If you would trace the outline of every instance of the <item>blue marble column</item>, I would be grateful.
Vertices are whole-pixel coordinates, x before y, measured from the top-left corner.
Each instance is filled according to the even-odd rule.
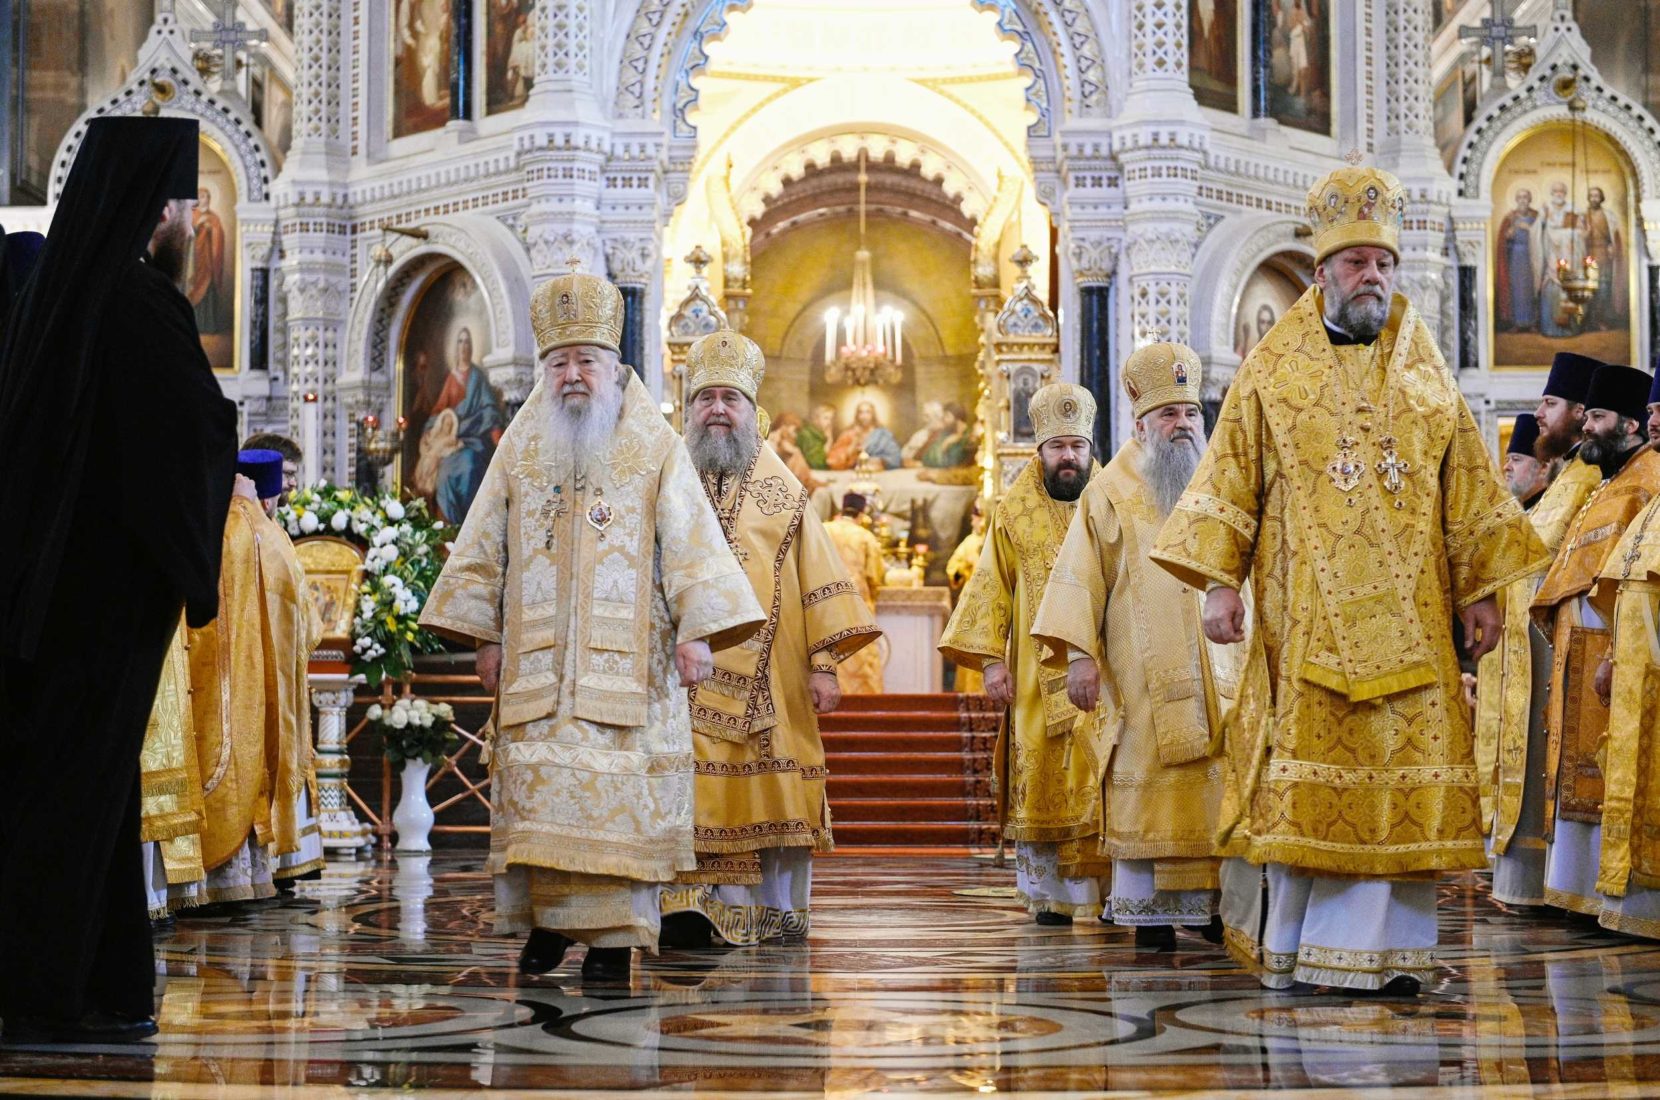
[[[1111,366],[1112,330],[1112,282],[1084,283],[1079,288],[1079,382],[1097,398],[1097,413],[1093,437],[1097,458],[1104,462],[1111,454],[1111,414],[1114,389]]]

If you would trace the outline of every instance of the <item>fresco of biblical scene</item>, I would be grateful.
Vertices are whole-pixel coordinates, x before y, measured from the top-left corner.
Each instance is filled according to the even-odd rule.
[[[1297,253],[1283,253],[1267,259],[1253,271],[1243,285],[1235,308],[1232,330],[1234,334],[1233,351],[1243,359],[1300,297],[1312,280],[1312,273],[1307,258]]]
[[[395,0],[391,30],[392,78],[391,101],[392,112],[391,135],[395,138],[437,129],[445,125],[450,116],[451,46],[452,13],[450,0]]]
[[[489,381],[482,362],[491,349],[486,301],[470,273],[458,264],[436,271],[419,293],[408,315],[397,357],[401,381],[401,405],[406,419],[401,469],[401,486],[425,498],[441,518],[458,525],[464,520],[509,420],[501,398]]]
[[[1572,127],[1555,123],[1524,134],[1506,154],[1495,176],[1491,198],[1493,364],[1497,367],[1544,368],[1558,351],[1571,351],[1607,361],[1628,363],[1637,361],[1632,320],[1632,246],[1635,210],[1632,176],[1625,154],[1600,132],[1584,127],[1576,164]],[[1574,285],[1594,268],[1598,282],[1593,293]]]
[[[1189,81],[1197,101],[1202,106],[1230,112],[1239,111],[1238,37],[1238,0],[1189,0]]]
[[[492,114],[516,109],[526,104],[534,77],[534,0],[485,0],[484,65],[487,113]]]
[[[204,138],[199,141],[198,195],[193,218],[195,234],[186,286],[187,296],[193,308],[204,352],[215,371],[235,370],[238,233],[236,210],[237,196],[236,183],[227,162],[214,144]]]
[[[1270,0],[1270,23],[1268,68],[1269,112],[1280,124],[1322,134],[1330,134],[1332,129],[1331,62],[1331,0]]]

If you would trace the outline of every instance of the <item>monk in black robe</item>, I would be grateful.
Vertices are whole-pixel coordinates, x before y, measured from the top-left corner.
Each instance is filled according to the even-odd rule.
[[[190,245],[190,203],[196,192],[196,122],[132,117],[91,121],[54,215],[45,250],[12,315],[0,356],[0,716],[0,1039],[13,1042],[134,1041],[153,1033],[155,971],[140,862],[140,751],[167,647],[183,610],[191,625],[203,625],[216,614],[220,543],[233,485],[236,419],[201,350],[191,306],[179,287]]]

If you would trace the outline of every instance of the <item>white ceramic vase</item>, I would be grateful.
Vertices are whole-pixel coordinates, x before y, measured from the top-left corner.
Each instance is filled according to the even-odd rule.
[[[436,816],[426,797],[426,785],[430,767],[425,761],[414,759],[404,763],[401,779],[401,796],[392,818],[396,833],[395,851],[411,853],[430,853],[429,834]]]

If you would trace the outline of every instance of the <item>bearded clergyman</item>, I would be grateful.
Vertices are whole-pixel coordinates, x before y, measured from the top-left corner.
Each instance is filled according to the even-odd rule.
[[[1103,918],[1135,928],[1137,946],[1174,949],[1178,927],[1198,928],[1210,942],[1222,942],[1214,838],[1222,787],[1222,768],[1212,749],[1239,682],[1238,649],[1205,640],[1200,628],[1203,592],[1153,565],[1146,553],[1193,476],[1206,445],[1200,401],[1202,366],[1197,353],[1181,344],[1159,343],[1135,351],[1121,375],[1135,418],[1134,434],[1085,490],[1063,543],[1033,626],[1034,637],[1048,649],[1047,665],[1067,670],[1067,698],[1085,717],[1105,724],[1097,739],[1106,758],[1100,850],[1113,861]]]
[[[1018,890],[1040,925],[1069,925],[1075,916],[1097,916],[1102,912],[1101,882],[1111,868],[1098,850],[1103,752],[1100,723],[1080,714],[1066,692],[1066,668],[1044,668],[1031,629],[1078,500],[1096,468],[1091,454],[1096,402],[1085,388],[1060,382],[1038,389],[1029,404],[1039,450],[1015,480],[992,516],[979,562],[958,601],[938,647],[955,664],[982,673],[986,697],[1006,709],[994,753],[994,772],[1004,835],[1016,844]]]
[[[664,945],[708,947],[715,932],[730,946],[803,936],[809,931],[812,856],[832,847],[825,755],[816,717],[837,707],[841,698],[836,666],[880,637],[872,615],[818,516],[809,509],[809,493],[760,435],[755,400],[765,369],[760,347],[741,334],[722,330],[699,339],[688,352],[686,444],[728,545],[741,564],[768,621],[744,643],[715,653],[715,672],[690,695],[696,766],[694,810],[697,870],[680,876],[662,898]]]
[[[633,948],[657,949],[660,886],[696,866],[692,832],[693,746],[686,691],[713,671],[712,649],[741,642],[766,621],[741,568],[728,548],[683,445],[619,351],[624,309],[620,291],[601,278],[574,271],[539,286],[530,305],[542,371],[538,384],[505,434],[421,618],[425,627],[478,644],[477,674],[497,702],[491,757],[492,828],[487,869],[495,878],[498,932],[530,932],[518,962],[522,972],[541,975],[558,967],[572,942],[587,944],[582,976],[598,984],[626,981]]]
[[[1245,641],[1243,587],[1249,578],[1258,606],[1236,707],[1225,728],[1224,798],[1218,826],[1224,862],[1222,911],[1230,950],[1270,987],[1337,986],[1413,995],[1435,974],[1436,873],[1485,866],[1476,760],[1451,623],[1459,615],[1475,660],[1498,643],[1501,620],[1495,593],[1541,566],[1546,554],[1526,517],[1499,480],[1480,430],[1417,309],[1394,291],[1406,197],[1400,182],[1382,170],[1346,166],[1321,179],[1307,196],[1316,253],[1315,283],[1254,348],[1235,377],[1196,475],[1154,543],[1152,558],[1186,584],[1207,589],[1202,625],[1209,640],[1229,644]]]

